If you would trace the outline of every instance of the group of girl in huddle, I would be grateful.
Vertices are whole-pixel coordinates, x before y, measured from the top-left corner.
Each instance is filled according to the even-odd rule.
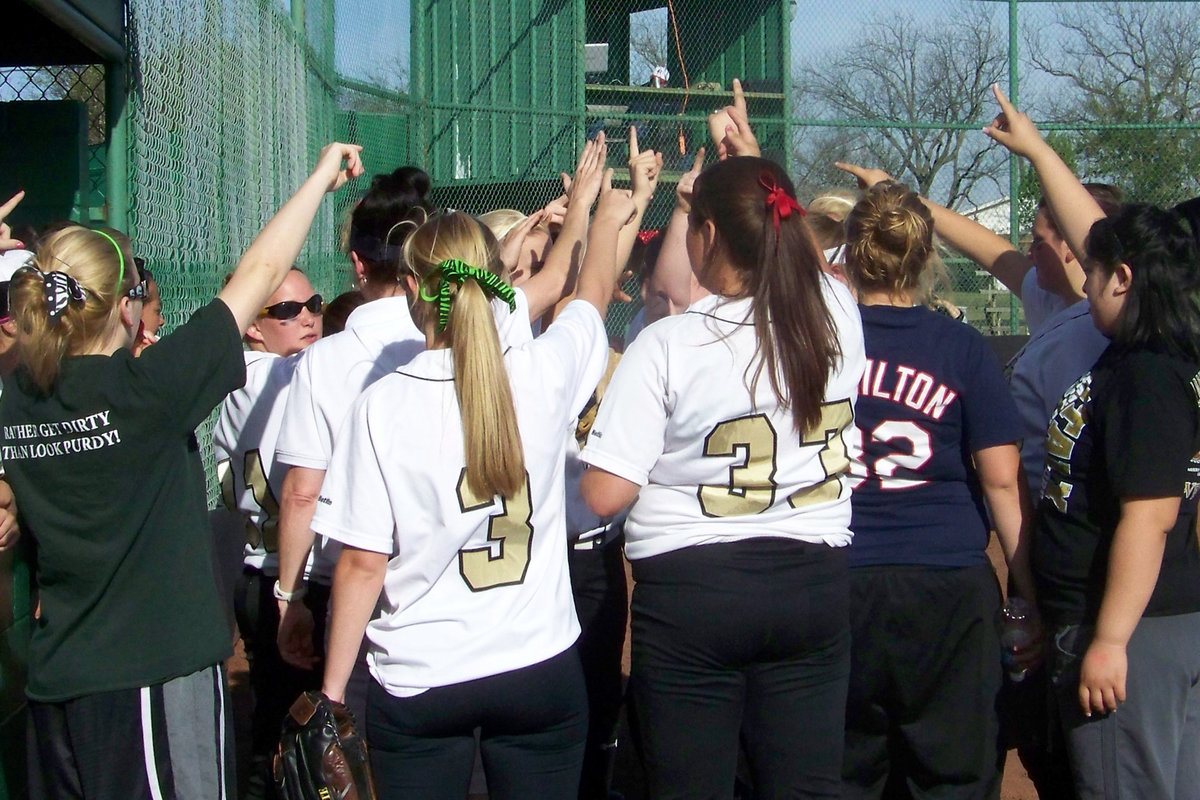
[[[840,283],[817,244],[786,171],[760,156],[738,86],[715,164],[685,174],[655,273],[679,313],[646,325],[614,368],[603,319],[658,180],[662,156],[630,144],[630,191],[613,188],[603,136],[586,144],[563,198],[496,234],[476,217],[430,206],[428,177],[411,167],[375,179],[350,216],[345,243],[365,300],[336,335],[319,340],[321,299],[293,265],[323,195],[363,172],[356,145],[330,144],[310,178],[260,233],[215,301],[134,359],[146,284],[124,236],[74,227],[52,236],[10,286],[22,365],[0,399],[5,471],[36,549],[41,608],[30,652],[31,778],[40,797],[226,797],[233,791],[222,663],[231,650],[213,575],[195,426],[228,394],[216,435],[223,488],[252,524],[237,607],[258,696],[254,749],[261,769],[288,695],[309,686],[364,710],[376,784],[381,797],[464,797],[477,747],[494,798],[604,796],[620,689],[619,660],[626,611],[620,545],[633,566],[631,711],[652,797],[731,797],[742,752],[754,797],[998,797],[1003,758],[995,703],[1003,680],[997,620],[1003,597],[984,550],[996,530],[1016,594],[1038,605],[1044,632],[1013,656],[1027,668],[1048,670],[1075,791],[1082,797],[1193,797],[1200,786],[1200,562],[1194,530],[1200,447],[1200,320],[1195,235],[1176,213],[1130,204],[1107,214],[1005,98],[987,134],[1031,161],[1044,185],[1047,213],[1076,263],[1093,322],[1110,345],[1069,387],[1048,418],[1036,516],[1020,465],[1027,426],[983,337],[923,305],[937,231],[972,238],[953,215],[874,171],[846,165],[866,191],[845,216]]]

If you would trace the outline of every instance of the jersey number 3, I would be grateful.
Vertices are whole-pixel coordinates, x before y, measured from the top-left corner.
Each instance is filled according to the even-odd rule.
[[[521,584],[525,579],[531,555],[533,528],[531,522],[532,511],[528,472],[520,490],[512,498],[494,497],[480,498],[468,487],[465,467],[458,481],[457,494],[461,509],[464,513],[489,508],[493,509],[488,521],[487,537],[489,544],[479,548],[464,548],[459,551],[459,566],[461,575],[471,591],[480,591],[505,586]]]
[[[706,436],[703,455],[711,457],[741,457],[741,462],[730,466],[728,483],[720,485],[700,485],[698,494],[702,512],[709,517],[727,517],[762,513],[774,504],[777,486],[775,482],[778,437],[768,417],[762,413],[721,422]],[[824,472],[823,480],[798,490],[789,497],[789,505],[796,508],[839,499],[842,489],[840,475],[846,472],[850,463],[842,433],[853,423],[853,409],[850,399],[822,404],[820,421],[815,429],[806,433],[799,442],[803,446],[820,446],[819,460]]]

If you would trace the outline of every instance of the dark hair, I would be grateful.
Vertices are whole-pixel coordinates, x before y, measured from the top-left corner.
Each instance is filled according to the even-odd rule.
[[[1151,346],[1194,360],[1200,360],[1200,313],[1196,293],[1200,288],[1200,272],[1195,241],[1183,218],[1177,213],[1146,204],[1128,204],[1112,216],[1097,220],[1091,228],[1086,243],[1090,269],[1100,269],[1109,277],[1121,263],[1127,265],[1132,273],[1132,284],[1112,335],[1113,343],[1121,347]]]
[[[1087,182],[1082,185],[1097,203],[1106,216],[1111,216],[1118,212],[1124,204],[1124,194],[1122,190],[1114,185],[1097,182]],[[1044,194],[1039,196],[1037,207],[1039,211],[1046,210],[1048,219],[1056,231],[1060,231],[1058,225],[1048,207],[1048,202]]]
[[[372,282],[393,282],[398,279],[402,246],[407,235],[426,219],[433,206],[425,199],[431,188],[431,180],[425,172],[417,167],[404,166],[388,174],[378,174],[373,177],[369,189],[350,215],[347,249],[355,252],[363,262],[367,279]]]
[[[797,431],[812,430],[819,422],[829,376],[842,358],[836,328],[825,302],[820,258],[808,227],[798,211],[782,219],[776,233],[773,210],[767,206],[768,191],[762,183],[776,185],[794,199],[796,189],[782,167],[768,160],[754,157],[732,157],[709,167],[698,177],[694,194],[690,224],[710,220],[716,229],[717,247],[739,273],[746,295],[751,297],[759,358],[749,387],[752,394],[762,371],[766,371],[781,409],[790,409]]]
[[[366,299],[361,291],[353,290],[341,294],[325,305],[323,313],[323,335],[328,336],[343,331],[349,315],[357,308],[365,303]]]
[[[1173,207],[1173,211],[1181,215],[1187,225],[1189,231],[1199,251],[1200,249],[1200,196],[1180,203]]]
[[[645,283],[653,277],[665,238],[664,231],[655,229],[646,236],[640,235],[635,241],[629,262],[631,266],[636,264],[639,283]]]

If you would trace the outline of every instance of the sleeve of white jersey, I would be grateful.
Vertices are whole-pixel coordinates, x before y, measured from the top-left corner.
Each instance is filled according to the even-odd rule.
[[[390,555],[394,548],[394,521],[383,469],[372,439],[367,393],[357,402],[339,436],[325,475],[311,527],[316,533],[356,548]]]
[[[642,486],[648,484],[650,472],[664,451],[668,416],[666,374],[666,353],[660,335],[663,327],[657,325],[653,330],[648,328],[629,346],[618,365],[606,390],[581,458],[586,463]]]
[[[316,401],[313,390],[313,358],[301,358],[293,374],[288,392],[288,397],[276,447],[276,458],[281,464],[323,470],[328,467],[332,450],[332,438],[330,428]]]
[[[514,291],[515,299],[515,307],[510,312],[506,306],[500,309],[496,314],[497,329],[502,349],[521,346],[533,340],[532,325],[529,315],[529,307],[525,293],[517,287]],[[493,302],[498,305],[502,305],[499,300]]]
[[[539,338],[529,346],[536,352],[535,361],[545,374],[542,382],[547,388],[557,385],[562,386],[562,395],[569,403],[558,423],[563,426],[583,409],[604,374],[608,360],[607,334],[602,319],[594,306],[587,302],[577,300],[571,302]]]

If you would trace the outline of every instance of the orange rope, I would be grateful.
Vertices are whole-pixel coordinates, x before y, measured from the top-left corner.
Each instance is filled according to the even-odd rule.
[[[676,49],[684,82],[685,93],[679,114],[680,117],[685,113],[690,95],[690,83],[682,51],[676,15],[672,0],[667,0],[668,13],[674,35]],[[680,123],[678,138],[680,154],[687,154],[686,141],[682,123]]]

